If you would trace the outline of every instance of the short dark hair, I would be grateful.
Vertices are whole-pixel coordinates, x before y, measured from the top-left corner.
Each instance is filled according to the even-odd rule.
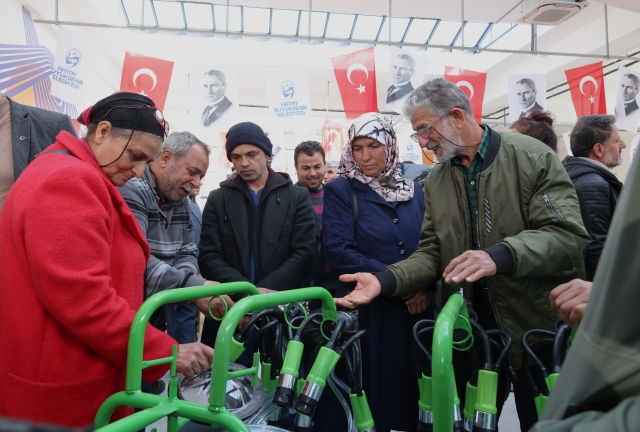
[[[323,163],[326,163],[325,158],[325,152],[321,144],[317,141],[304,141],[297,146],[294,151],[294,165],[297,166],[299,153],[304,152],[307,156],[312,156],[316,153],[320,153],[323,159]]]
[[[542,142],[547,145],[556,152],[558,139],[553,127],[554,120],[550,112],[533,111],[528,115],[519,119],[510,125],[510,129],[515,129],[521,134],[530,136]]]
[[[570,147],[574,157],[588,157],[593,148],[596,143],[604,144],[610,138],[616,119],[614,115],[604,115],[597,114],[579,117],[571,133],[570,140]]]

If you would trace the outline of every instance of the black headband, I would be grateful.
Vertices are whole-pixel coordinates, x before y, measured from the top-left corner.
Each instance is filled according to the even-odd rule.
[[[156,111],[153,109],[127,109],[127,107],[143,107],[145,106],[154,107],[155,103],[147,97],[136,93],[124,92],[118,92],[99,101],[94,105],[86,110],[77,120],[82,124],[89,126],[89,124],[97,124],[101,121],[109,121],[113,127],[150,133],[164,139],[164,129],[160,124],[156,118]]]

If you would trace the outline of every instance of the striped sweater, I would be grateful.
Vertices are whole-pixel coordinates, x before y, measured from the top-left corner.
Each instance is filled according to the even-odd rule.
[[[158,206],[159,199],[155,191],[155,185],[148,165],[141,179],[132,179],[119,189],[125,200],[133,212],[145,234],[151,250],[151,254],[145,274],[145,294],[146,298],[157,292],[169,289],[204,285],[204,279],[199,277],[198,254],[192,226],[190,202],[187,196],[180,205],[174,206],[164,205]]]

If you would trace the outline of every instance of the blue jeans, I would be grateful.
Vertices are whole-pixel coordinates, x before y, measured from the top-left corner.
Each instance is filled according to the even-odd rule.
[[[197,315],[197,307],[193,304],[166,304],[164,308],[167,324],[167,333],[172,337],[177,340],[179,344],[190,343],[196,342],[195,330]]]

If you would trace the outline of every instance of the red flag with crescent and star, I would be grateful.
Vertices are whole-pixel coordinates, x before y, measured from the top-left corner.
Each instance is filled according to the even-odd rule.
[[[374,47],[363,50],[338,57],[332,58],[334,71],[343,103],[346,116],[348,120],[352,120],[365,113],[378,111],[375,68]]]
[[[604,83],[603,66],[602,62],[595,63],[572,69],[566,70],[565,72],[570,90],[573,103],[578,118],[584,116],[594,114],[606,114],[606,103]]]
[[[327,119],[324,123],[322,133],[322,145],[325,152],[325,159],[328,161],[340,161],[343,147],[348,141],[348,128],[340,124]]]
[[[456,85],[462,90],[469,99],[471,107],[475,120],[479,123],[481,123],[482,115],[482,108],[485,90],[487,74],[448,66],[445,66],[445,71],[444,78]]]
[[[155,105],[163,111],[171,79],[174,64],[173,62],[128,52],[126,52],[124,62],[121,79],[120,91],[124,91],[137,93],[145,95],[154,101]]]

